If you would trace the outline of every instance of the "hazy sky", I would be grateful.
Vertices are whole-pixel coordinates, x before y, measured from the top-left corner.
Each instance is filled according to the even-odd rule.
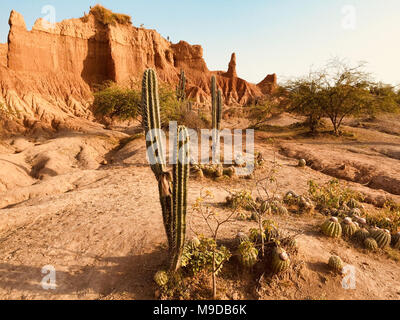
[[[35,20],[46,15],[41,11],[44,5],[53,5],[56,11],[56,21],[80,16],[89,11],[89,6],[99,3],[115,11],[131,15],[135,26],[142,24],[147,28],[154,28],[164,36],[169,36],[174,43],[184,39],[192,44],[201,44],[204,49],[205,60],[211,70],[226,70],[232,51],[237,53],[237,68],[239,76],[253,82],[259,82],[269,73],[277,73],[280,80],[307,73],[311,66],[320,66],[331,57],[340,56],[354,62],[366,60],[369,64],[369,71],[373,72],[378,80],[396,84],[400,84],[400,0],[216,0],[79,0],[0,0],[0,41],[6,42],[8,31],[8,21],[9,13],[13,8],[24,15],[28,28],[31,28]]]

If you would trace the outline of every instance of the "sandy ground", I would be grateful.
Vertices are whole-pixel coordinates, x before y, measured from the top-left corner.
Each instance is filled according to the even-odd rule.
[[[91,134],[62,134],[50,140],[26,139],[9,139],[0,143],[0,217],[0,299],[154,299],[153,274],[163,266],[167,258],[166,244],[155,178],[146,163],[143,137],[123,145],[119,142],[128,135],[120,132],[100,130]],[[389,196],[400,202],[400,160],[392,155],[400,149],[400,136],[371,128],[362,128],[353,126],[355,137],[343,139],[325,137],[309,138],[295,132],[278,131],[257,133],[256,150],[261,151],[266,159],[265,173],[275,155],[268,138],[276,138],[276,157],[281,166],[278,173],[279,191],[282,195],[290,189],[303,194],[307,189],[307,180],[326,182],[334,176],[347,181],[351,187],[370,195],[371,203],[378,203]],[[256,294],[242,295],[243,298],[280,299],[400,299],[400,263],[389,259],[385,254],[368,254],[341,240],[333,241],[321,236],[316,228],[324,218],[318,214],[314,216],[289,216],[276,218],[280,228],[290,234],[298,234],[299,252],[302,267],[296,276],[296,282],[289,287],[279,284]],[[193,204],[203,187],[213,192],[215,204],[222,202],[227,195],[226,188],[235,189],[250,188],[253,181],[239,180],[225,184],[208,180],[190,180],[189,205]],[[342,277],[333,275],[325,265],[331,254],[339,254],[346,263],[356,268],[356,290],[345,290],[342,286]],[[56,290],[42,289],[42,268],[49,265],[56,269]],[[237,232],[255,227],[255,223],[238,221],[222,230],[222,238],[233,238]],[[188,219],[195,229],[206,232],[206,227],[194,218],[190,209]],[[312,165],[302,170],[296,167],[298,157],[307,159]],[[291,123],[291,119],[283,119],[285,125]]]

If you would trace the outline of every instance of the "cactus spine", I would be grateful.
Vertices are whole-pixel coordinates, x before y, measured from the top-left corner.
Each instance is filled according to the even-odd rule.
[[[147,69],[143,75],[142,90],[142,108],[143,120],[146,133],[146,145],[151,168],[158,182],[160,201],[162,209],[164,226],[166,231],[170,253],[170,266],[171,270],[177,270],[180,266],[180,260],[185,240],[186,222],[187,192],[187,183],[189,175],[189,137],[186,127],[178,126],[176,143],[174,147],[174,155],[175,159],[173,167],[173,178],[167,170],[163,151],[164,147],[162,140],[161,131],[160,110],[156,72],[151,69]]]
[[[180,76],[179,83],[176,89],[177,100],[183,102],[186,98],[186,79],[184,71],[182,69]]]

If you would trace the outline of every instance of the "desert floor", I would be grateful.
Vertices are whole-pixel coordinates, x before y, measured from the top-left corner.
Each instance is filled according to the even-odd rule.
[[[94,126],[85,133],[65,132],[43,137],[21,137],[0,141],[0,257],[0,299],[154,299],[155,286],[152,279],[155,272],[164,266],[167,258],[166,241],[155,178],[146,162],[144,137],[128,138],[136,128],[106,130]],[[258,174],[266,173],[275,156],[280,166],[277,177],[281,196],[291,189],[299,194],[307,192],[307,181],[326,182],[335,177],[366,195],[370,203],[380,205],[388,195],[400,202],[400,131],[397,118],[384,118],[373,121],[347,121],[345,129],[347,134],[340,138],[327,134],[311,137],[298,128],[289,125],[298,120],[284,113],[268,121],[269,130],[256,133],[256,150],[263,153],[266,163]],[[400,262],[392,259],[384,252],[373,254],[350,245],[343,240],[330,240],[319,233],[318,226],[325,218],[320,214],[273,216],[281,229],[289,234],[298,234],[300,268],[291,275],[275,283],[256,289],[253,282],[234,282],[221,278],[222,298],[229,299],[400,299]],[[189,204],[193,204],[205,188],[214,194],[214,204],[222,203],[228,194],[227,189],[236,190],[251,188],[252,180],[237,179],[224,183],[205,179],[190,181]],[[325,265],[332,254],[339,254],[346,263],[356,267],[356,290],[345,290],[342,286],[342,276],[332,274]],[[221,239],[233,239],[238,231],[246,231],[255,226],[255,222],[239,221],[222,228]],[[56,290],[44,290],[40,284],[43,277],[42,268],[47,265],[55,266],[57,286]],[[194,230],[207,233],[206,226],[188,210],[189,238]],[[296,166],[299,158],[305,158],[310,165],[302,170]],[[241,125],[239,120],[224,123],[227,127]],[[269,141],[272,136],[275,140],[274,148]]]

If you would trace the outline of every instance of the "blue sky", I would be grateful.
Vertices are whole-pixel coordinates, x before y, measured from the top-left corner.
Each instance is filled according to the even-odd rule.
[[[193,44],[201,44],[204,49],[204,56],[210,70],[226,70],[232,51],[237,53],[238,75],[252,82],[259,82],[269,73],[277,73],[280,80],[307,73],[311,66],[320,66],[331,57],[337,56],[348,58],[350,62],[365,61],[369,63],[369,70],[381,81],[396,84],[400,83],[400,0],[239,0],[104,0],[100,1],[82,0],[1,0],[0,5],[0,42],[6,42],[8,31],[8,22],[9,12],[14,9],[23,14],[29,29],[37,18],[45,16],[41,11],[43,6],[52,5],[56,8],[56,21],[74,17],[79,17],[89,10],[89,6],[99,3],[115,11],[130,14],[133,18],[134,25],[144,24],[145,28],[154,28],[164,36],[169,36],[174,43],[184,39]],[[354,28],[343,28],[344,21],[349,26]]]

